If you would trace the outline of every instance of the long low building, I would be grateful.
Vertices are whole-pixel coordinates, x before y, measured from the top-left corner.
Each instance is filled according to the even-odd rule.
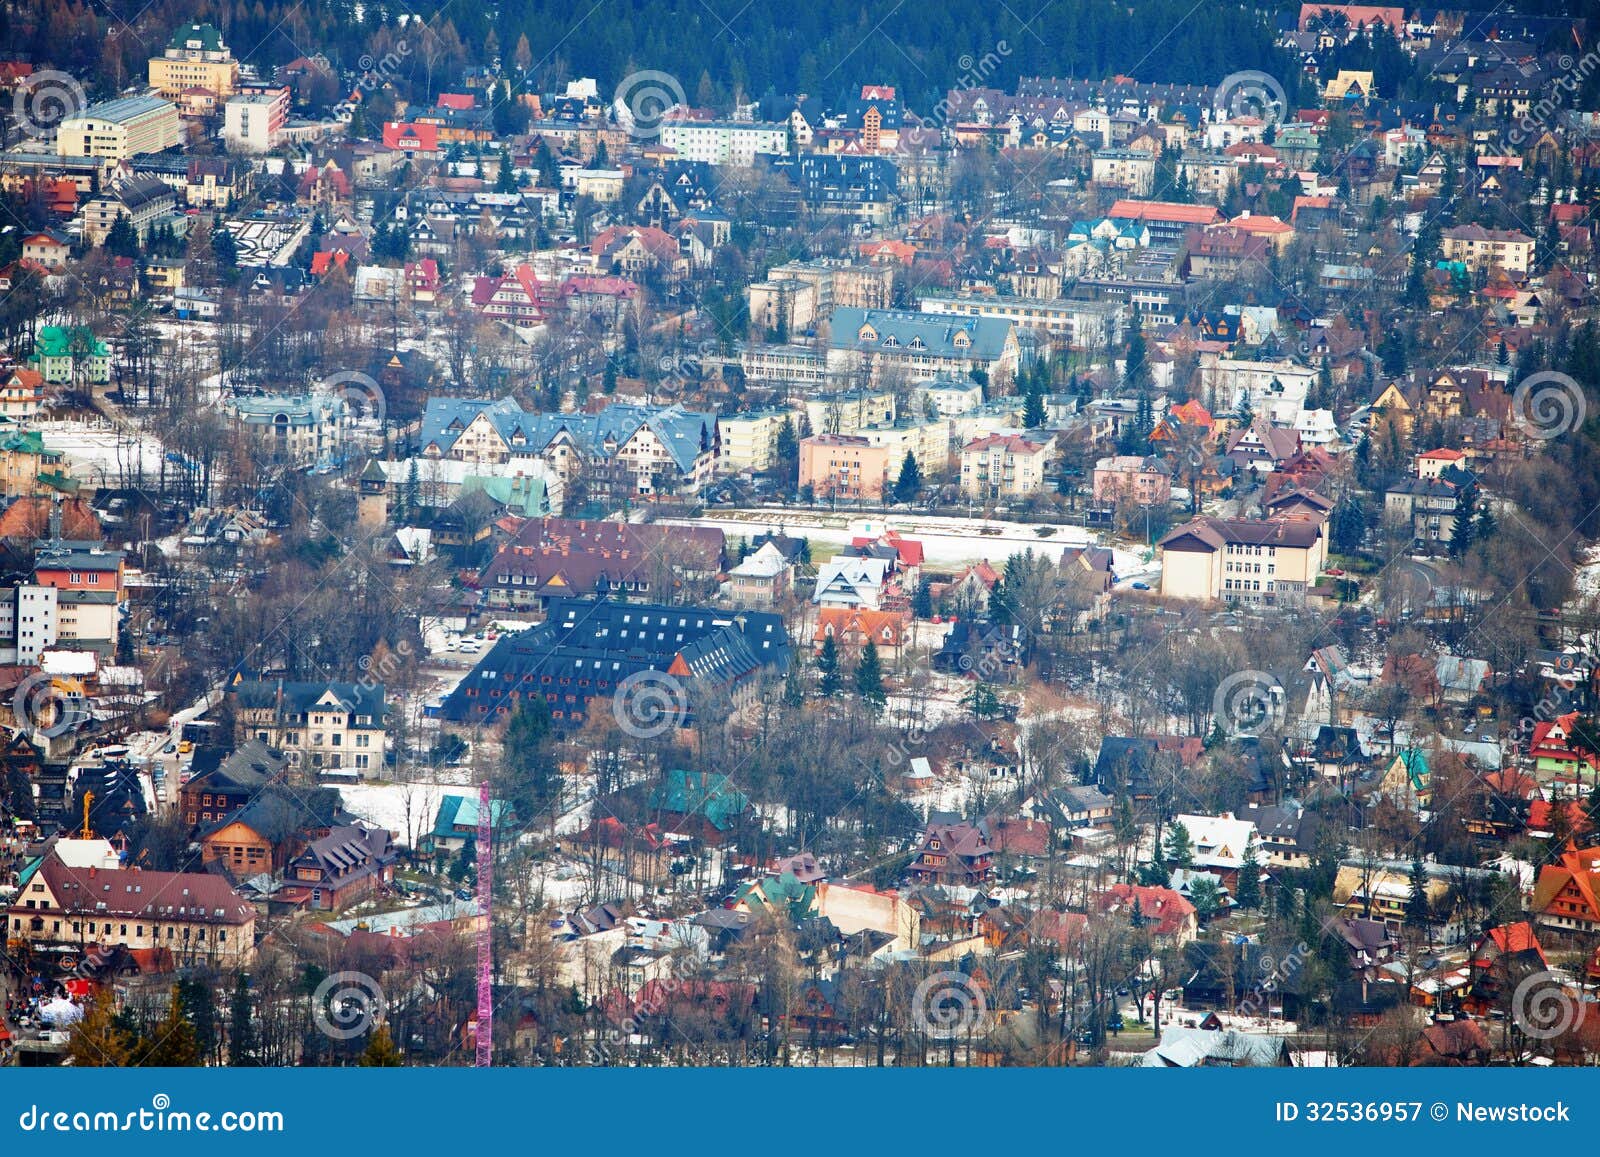
[[[441,718],[459,724],[491,724],[505,720],[524,699],[543,698],[557,727],[580,727],[596,713],[613,712],[623,729],[650,737],[692,723],[699,708],[714,703],[719,710],[746,700],[764,674],[780,678],[788,669],[791,645],[781,617],[770,613],[573,599],[536,628],[503,636],[441,705]]]
[[[17,895],[8,909],[8,939],[28,942],[35,949],[88,960],[95,954],[121,948],[144,957],[140,966],[163,972],[177,966],[205,963],[217,967],[234,967],[248,963],[254,952],[255,908],[229,886],[223,877],[208,873],[177,873],[79,864],[54,849],[21,873]]]

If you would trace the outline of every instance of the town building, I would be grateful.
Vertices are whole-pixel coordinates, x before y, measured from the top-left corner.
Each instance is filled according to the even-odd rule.
[[[229,153],[266,153],[278,145],[288,121],[290,93],[288,88],[274,88],[241,93],[229,98],[224,105],[223,142]]]
[[[149,971],[160,972],[183,966],[238,967],[249,964],[254,954],[256,910],[217,875],[144,870],[137,868],[73,867],[54,849],[21,873],[15,898],[7,909],[9,939],[24,942],[35,950],[68,951],[81,957],[96,949],[125,948],[147,964]]]
[[[388,712],[382,683],[300,682],[277,680],[240,680],[228,689],[234,704],[240,738],[251,738],[285,753],[291,767],[319,770],[353,770],[364,777],[382,769],[385,756],[385,734]]]
[[[704,608],[576,599],[555,607],[544,623],[524,631],[502,636],[445,700],[439,716],[450,723],[479,725],[507,718],[524,697],[542,696],[558,727],[579,727],[596,711],[612,711],[632,725],[661,734],[674,727],[690,727],[699,709],[716,710],[719,718],[749,699],[761,679],[782,677],[790,661],[789,638],[780,617],[764,612],[731,613]],[[659,718],[632,704],[636,689],[664,684],[669,688],[669,703]]]
[[[1197,600],[1222,600],[1269,605],[1293,605],[1302,603],[1322,572],[1326,555],[1326,539],[1321,521],[1308,518],[1257,520],[1202,517],[1172,531],[1158,543],[1162,565],[1161,593],[1163,597]]]
[[[57,127],[57,153],[63,157],[93,157],[126,162],[139,154],[158,153],[175,147],[182,141],[177,107],[156,96],[128,96],[102,102],[63,119]]]
[[[995,434],[973,440],[961,448],[961,491],[969,497],[984,499],[1005,499],[1023,497],[1040,492],[1044,486],[1044,468],[1053,447],[1053,439],[1036,442],[1020,435]]]
[[[187,89],[207,89],[216,101],[224,101],[234,93],[239,83],[239,65],[214,26],[207,23],[189,23],[177,29],[159,56],[150,58],[148,64],[149,83],[165,100],[176,101]]]

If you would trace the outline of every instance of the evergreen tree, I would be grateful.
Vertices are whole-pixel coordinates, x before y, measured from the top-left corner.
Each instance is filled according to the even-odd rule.
[[[552,726],[548,704],[542,695],[531,695],[519,700],[508,721],[503,735],[499,783],[495,786],[498,796],[509,803],[516,815],[525,822],[543,811],[559,794],[560,778],[553,749]]]
[[[1455,512],[1452,536],[1449,545],[1449,552],[1451,556],[1458,559],[1464,557],[1471,548],[1478,528],[1472,501],[1465,491],[1459,497]]]
[[[401,1052],[394,1042],[386,1025],[380,1023],[369,1035],[366,1046],[358,1062],[359,1067],[403,1067],[405,1063]]]
[[[881,665],[875,642],[870,638],[864,643],[855,671],[855,684],[857,693],[875,714],[885,705],[886,697],[883,685]]]
[[[1202,876],[1194,881],[1190,889],[1190,900],[1200,920],[1204,922],[1221,910],[1223,899],[1221,889],[1216,880],[1208,876]]]
[[[1043,426],[1047,419],[1042,390],[1035,385],[1025,394],[1023,423],[1026,428],[1037,429]]]
[[[1163,843],[1163,861],[1173,868],[1188,868],[1193,866],[1193,846],[1189,831],[1183,823],[1174,821],[1169,827]]]
[[[142,1067],[199,1067],[202,1059],[195,1027],[184,1014],[178,985],[174,985],[170,992],[168,1013],[164,1019],[156,1025],[151,1036],[136,1050],[134,1063]]]
[[[839,656],[834,638],[831,634],[826,636],[817,660],[820,693],[825,698],[834,698],[842,687]]]
[[[420,486],[419,467],[416,459],[412,458],[409,463],[406,477],[401,489],[400,504],[402,521],[419,517],[420,511]]]
[[[212,1057],[216,1054],[219,1032],[218,1013],[213,990],[208,983],[197,979],[187,979],[179,981],[178,994],[183,1014],[194,1027],[196,1045],[202,1057]]]
[[[608,359],[605,366],[602,381],[602,392],[609,396],[615,393],[618,382],[618,374],[614,360]]]
[[[913,453],[908,449],[901,465],[900,471],[893,490],[893,495],[896,502],[909,504],[915,500],[921,491],[923,484],[920,468]]]
[[[1146,344],[1142,332],[1139,314],[1136,309],[1132,315],[1132,321],[1125,349],[1125,363],[1123,377],[1124,386],[1131,389],[1141,389],[1148,383],[1148,373]]]
[[[109,995],[94,1000],[82,1018],[72,1027],[67,1046],[67,1054],[75,1068],[96,1067],[126,1067],[130,1064],[133,1042],[127,1031],[115,1016]]]
[[[257,1036],[253,1019],[249,982],[248,977],[242,973],[237,976],[230,1004],[228,1040],[228,1067],[256,1067],[259,1063]]]
[[[513,163],[508,147],[503,146],[500,151],[498,170],[495,185],[495,192],[504,194],[517,192],[516,177]]]
[[[1261,873],[1259,864],[1252,856],[1244,861],[1237,875],[1235,900],[1241,909],[1252,910],[1261,907]]]
[[[994,717],[1000,713],[1000,701],[997,693],[992,685],[983,681],[978,681],[961,701],[961,705],[969,708],[975,720],[980,722]]]
[[[1409,892],[1405,907],[1406,922],[1417,929],[1422,930],[1428,928],[1431,912],[1427,889],[1427,877],[1423,862],[1419,859],[1413,861],[1409,884]]]
[[[931,619],[934,613],[931,582],[928,578],[923,578],[919,583],[913,596],[912,608],[914,616],[921,619]]]

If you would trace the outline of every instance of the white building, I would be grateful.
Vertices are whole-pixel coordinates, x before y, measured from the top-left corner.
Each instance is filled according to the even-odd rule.
[[[277,145],[288,119],[289,105],[289,88],[279,88],[236,95],[227,100],[224,106],[223,140],[228,152],[249,153],[266,153]]]
[[[741,167],[751,167],[758,155],[783,156],[788,152],[788,125],[780,123],[669,120],[661,125],[660,144],[675,150],[682,159]]]

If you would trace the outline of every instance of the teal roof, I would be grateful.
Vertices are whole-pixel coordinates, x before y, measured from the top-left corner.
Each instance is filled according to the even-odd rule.
[[[835,308],[830,329],[830,342],[834,349],[881,349],[940,357],[994,361],[1003,355],[1013,327],[1011,323],[1003,319],[954,314],[923,313],[898,310],[871,310],[859,308]],[[868,339],[861,336],[869,330],[876,336]]]
[[[447,796],[441,803],[432,834],[437,838],[453,838],[463,834],[459,829],[464,827],[476,830],[480,822],[479,801],[476,796]],[[491,800],[491,827],[497,831],[508,821],[512,813],[508,801]]]
[[[727,831],[750,806],[749,798],[733,787],[728,777],[680,769],[667,770],[665,781],[652,790],[649,802],[650,808],[681,815],[702,815],[717,831]]]
[[[42,357],[65,357],[73,355],[74,334],[88,341],[90,356],[109,357],[109,347],[84,327],[45,326],[39,332],[36,344],[36,355]]]
[[[590,453],[604,454],[627,443],[640,428],[647,427],[660,439],[680,471],[688,471],[715,437],[717,415],[713,412],[690,412],[677,407],[650,406],[613,403],[598,414],[564,414],[524,411],[512,397],[492,402],[435,395],[428,399],[418,441],[419,446],[437,445],[441,453],[447,454],[461,433],[481,413],[514,452],[539,454],[564,430]]]
[[[540,515],[548,512],[545,492],[546,488],[543,480],[526,475],[513,477],[467,475],[462,479],[461,490],[462,495],[481,490],[497,503],[518,512],[530,515]]]
[[[223,50],[223,43],[221,35],[217,28],[208,23],[191,23],[180,27],[175,31],[167,46],[169,49],[194,51],[219,52]]]
[[[1429,779],[1429,769],[1424,753],[1416,748],[1407,748],[1400,753],[1398,757],[1404,766],[1414,788],[1421,789],[1426,787]]]
[[[816,914],[816,889],[814,885],[801,883],[792,872],[786,871],[781,875],[747,883],[740,888],[736,895],[736,902],[744,902],[753,912],[768,908],[776,911],[782,910],[794,923]]]

